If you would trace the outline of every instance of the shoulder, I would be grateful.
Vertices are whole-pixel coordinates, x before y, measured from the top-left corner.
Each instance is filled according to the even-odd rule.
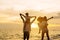
[[[42,23],[46,23],[48,21],[42,21]]]

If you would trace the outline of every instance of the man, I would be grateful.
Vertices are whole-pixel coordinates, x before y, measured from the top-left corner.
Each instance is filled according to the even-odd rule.
[[[54,17],[52,17],[48,19],[47,18],[45,15],[41,20],[43,21],[41,23],[38,19],[39,23],[39,25],[37,25],[41,28],[42,32],[42,36],[41,40],[43,40],[44,36],[45,32],[47,36],[47,38],[49,40],[51,40],[49,38],[48,27],[47,29],[48,24],[47,21],[53,18]]]
[[[31,29],[31,24],[35,21],[36,17],[36,16],[29,16],[29,14],[28,13],[24,14],[26,15],[20,14],[21,18],[23,21],[24,25],[23,30],[24,36],[24,40],[26,39],[29,40],[30,33]],[[33,17],[35,18],[31,21],[33,22],[30,22],[30,18],[34,18]],[[25,17],[25,21],[24,19]]]

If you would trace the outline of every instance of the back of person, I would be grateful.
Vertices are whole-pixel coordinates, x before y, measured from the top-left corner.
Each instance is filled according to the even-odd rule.
[[[48,27],[47,21],[42,21],[41,25],[42,23],[42,31],[47,31],[48,30],[47,25]]]
[[[41,23],[44,28],[47,28],[44,26],[48,26],[48,25],[47,21],[42,21],[42,23]]]
[[[31,29],[30,24],[28,23],[24,24],[26,25],[25,28],[24,32],[25,31],[30,31]]]
[[[31,29],[31,24],[35,21],[36,17],[37,16],[29,16],[29,14],[27,12],[26,15],[20,14],[21,18],[23,21],[24,25],[23,30],[24,40],[26,39],[29,40],[30,33]],[[30,18],[34,18],[33,17],[35,18],[30,22]],[[25,17],[25,21],[24,19]]]
[[[40,22],[38,23],[41,29],[42,28],[43,29],[47,27],[44,26],[47,26],[47,22],[45,21]]]
[[[24,31],[29,31],[27,32],[31,31],[30,21],[30,17],[28,17],[30,16],[26,17],[25,28],[24,26]]]

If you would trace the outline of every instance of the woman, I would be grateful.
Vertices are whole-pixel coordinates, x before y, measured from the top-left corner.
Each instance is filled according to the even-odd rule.
[[[39,28],[41,28],[41,31],[42,31],[42,37],[41,40],[43,40],[44,39],[44,35],[46,33],[46,35],[48,40],[51,40],[49,39],[49,32],[48,32],[48,28],[47,27],[48,26],[48,23],[47,22],[48,20],[54,17],[51,17],[51,18],[47,19],[47,17],[45,16],[44,17],[38,17],[38,19],[37,18],[38,22],[40,23],[38,24]],[[40,29],[39,29],[40,30]]]

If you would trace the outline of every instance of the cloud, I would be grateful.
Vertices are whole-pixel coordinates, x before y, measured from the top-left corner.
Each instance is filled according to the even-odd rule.
[[[6,9],[4,10],[0,10],[0,22],[17,22],[18,21],[20,16],[19,17],[19,12],[12,9]]]
[[[30,8],[35,10],[40,10],[40,9],[47,9],[47,8],[51,8],[52,9],[52,8],[57,8],[60,9],[60,0],[0,0],[0,6],[3,6],[4,8],[6,5],[7,7],[14,7],[17,6],[20,7],[19,9],[21,10],[21,8],[24,9],[26,8],[26,9],[29,8],[30,9]],[[22,6],[22,7],[21,7]],[[17,7],[16,8],[17,8]]]
[[[15,11],[13,8],[8,8],[10,9],[0,10],[0,14],[12,16],[18,16],[19,15],[19,11]]]
[[[60,19],[60,13],[57,13],[57,16],[54,16],[55,19]]]
[[[60,16],[60,13],[58,13],[58,16]]]

